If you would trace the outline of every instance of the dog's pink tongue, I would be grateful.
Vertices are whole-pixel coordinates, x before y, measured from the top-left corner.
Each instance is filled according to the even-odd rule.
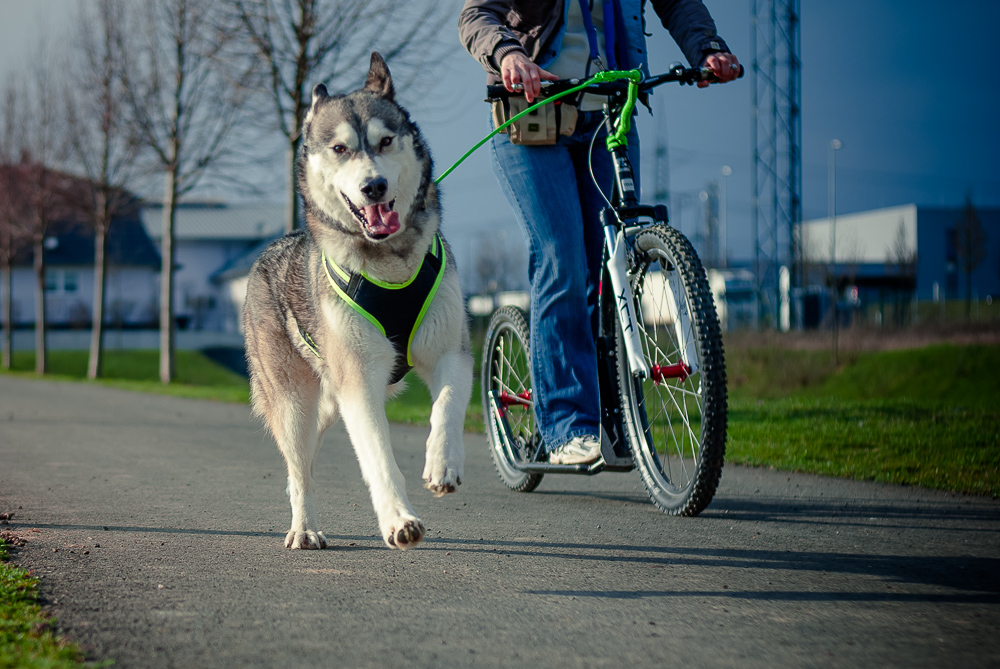
[[[368,224],[368,228],[370,233],[378,235],[383,234],[387,235],[396,232],[400,227],[398,213],[389,208],[388,204],[383,204],[364,206],[364,211]]]

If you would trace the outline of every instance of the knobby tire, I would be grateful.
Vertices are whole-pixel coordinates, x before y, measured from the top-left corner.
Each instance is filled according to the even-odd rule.
[[[637,379],[630,373],[621,333],[618,329],[618,381],[626,435],[650,499],[660,510],[672,515],[695,516],[710,504],[720,481],[724,461],[727,420],[726,372],[721,331],[706,273],[693,247],[681,233],[662,223],[639,232],[632,241],[630,276],[635,297],[643,351],[650,367],[675,365],[683,360],[694,369],[688,378]],[[682,323],[680,337],[677,331],[671,319]]]

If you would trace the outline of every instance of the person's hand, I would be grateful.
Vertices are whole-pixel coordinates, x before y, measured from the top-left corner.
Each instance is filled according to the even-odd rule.
[[[531,103],[539,95],[541,80],[557,80],[558,76],[546,71],[538,66],[528,58],[526,54],[518,51],[513,51],[504,56],[501,63],[501,72],[505,88],[510,92],[514,92],[514,87],[517,83],[522,85],[527,102]]]
[[[740,65],[736,56],[730,53],[719,52],[710,54],[702,63],[702,67],[709,68],[720,82],[724,83],[738,78],[740,70]],[[701,81],[696,84],[700,89],[709,86],[709,82]]]

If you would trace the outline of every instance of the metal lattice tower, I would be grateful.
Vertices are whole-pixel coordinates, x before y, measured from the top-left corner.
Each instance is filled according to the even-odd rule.
[[[755,273],[758,302],[758,326],[776,327],[779,322],[779,267],[785,263],[791,268],[791,286],[793,291],[801,285],[801,258],[798,236],[798,225],[801,220],[801,78],[799,16],[799,0],[751,0],[751,48],[753,52],[753,97],[752,101],[754,166],[752,177],[752,211],[755,248]]]
[[[666,205],[669,209],[671,204],[670,187],[669,151],[667,141],[665,96],[658,96],[654,99],[657,106],[656,114],[657,128],[655,150],[655,166],[654,199],[655,203]]]

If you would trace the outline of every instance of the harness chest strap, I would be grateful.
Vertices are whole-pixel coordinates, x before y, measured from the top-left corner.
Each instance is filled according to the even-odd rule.
[[[436,293],[445,272],[446,262],[440,235],[436,235],[416,272],[407,281],[397,284],[384,282],[361,273],[346,272],[323,254],[322,259],[327,278],[335,293],[357,312],[376,327],[392,344],[396,352],[396,359],[390,384],[398,382],[413,366],[411,348],[413,339]],[[309,333],[300,328],[300,336],[307,347],[321,359],[318,349]]]

